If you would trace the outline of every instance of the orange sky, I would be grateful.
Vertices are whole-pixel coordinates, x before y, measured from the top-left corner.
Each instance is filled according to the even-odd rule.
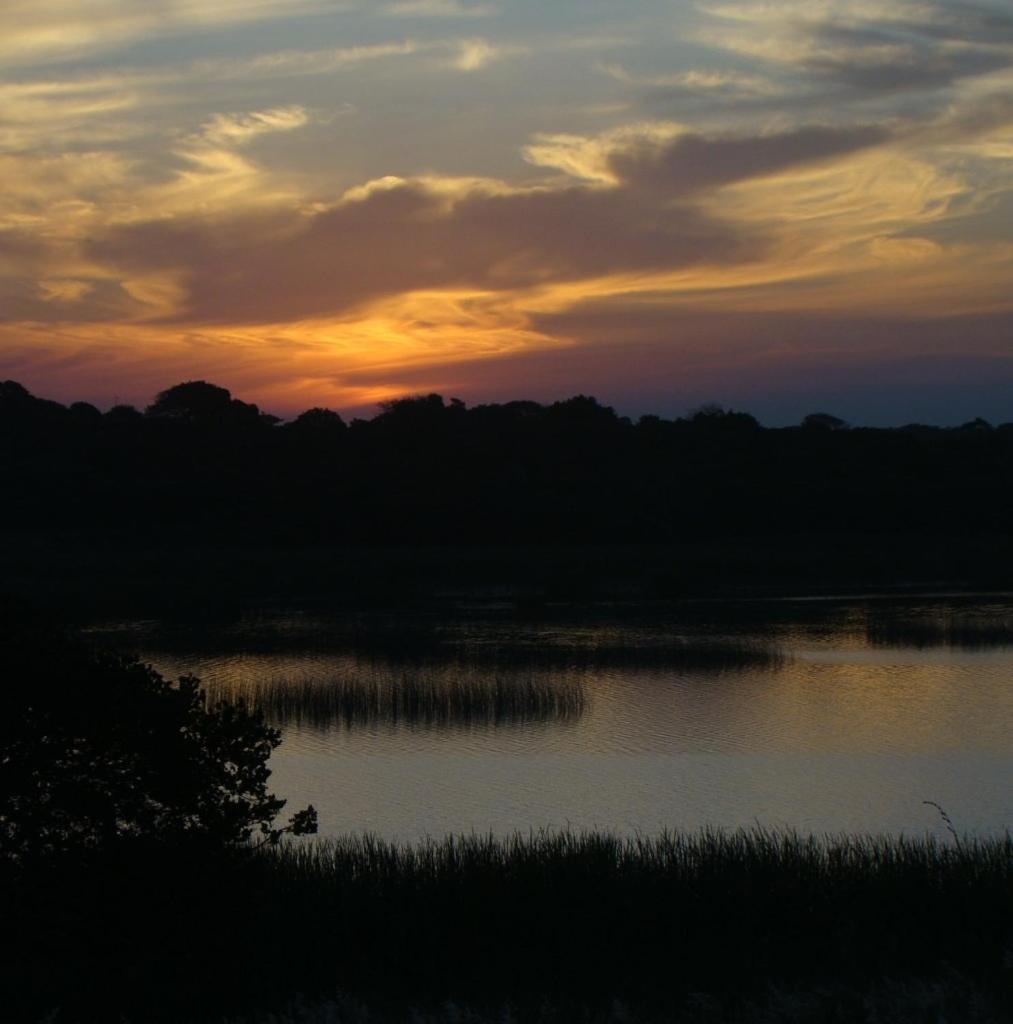
[[[177,380],[203,377],[284,415],[318,403],[354,413],[400,393],[435,390],[470,401],[592,393],[628,412],[679,412],[710,399],[747,407],[774,423],[826,406],[857,421],[956,420],[978,414],[1013,420],[1013,276],[1013,14],[1006,5],[959,2],[672,3],[659,0],[471,3],[437,0],[377,4],[290,0],[18,0],[0,12],[0,373],[52,398],[143,403]]]

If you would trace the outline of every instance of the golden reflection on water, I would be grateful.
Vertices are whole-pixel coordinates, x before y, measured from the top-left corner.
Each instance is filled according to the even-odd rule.
[[[284,742],[274,759],[276,789],[297,804],[314,802],[326,833],[365,828],[403,837],[474,829],[504,831],[545,827],[610,827],[626,831],[760,823],[820,830],[937,830],[938,820],[921,802],[930,798],[947,806],[962,828],[990,832],[1013,824],[1013,646],[1005,644],[1006,609],[972,610],[978,618],[921,608],[915,627],[873,616],[867,608],[847,608],[806,620],[783,614],[721,631],[705,620],[660,643],[658,624],[538,625],[471,622],[451,630],[453,656],[401,658],[314,648],[279,650],[159,650],[154,637],[146,657],[167,674],[195,671],[213,691],[259,699],[291,695]],[[436,712],[327,716],[335,686],[355,698],[406,685],[411,679],[435,700]],[[531,699],[504,713],[488,695],[510,686],[526,688]],[[464,693],[462,713],[440,710],[441,691]],[[322,713],[297,713],[303,699]],[[537,651],[551,649],[540,665]]]

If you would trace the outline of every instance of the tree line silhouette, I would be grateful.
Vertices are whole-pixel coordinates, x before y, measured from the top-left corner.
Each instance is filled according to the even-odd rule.
[[[144,412],[121,404],[104,413],[84,401],[67,406],[33,396],[19,383],[0,382],[0,467],[5,483],[0,525],[9,530],[78,530],[118,537],[245,538],[285,543],[420,544],[665,543],[699,537],[846,532],[975,534],[1007,531],[1013,519],[1013,422],[994,427],[980,419],[959,427],[852,428],[829,413],[813,413],[797,427],[765,429],[750,415],[710,405],[678,420],[649,415],[634,421],[584,395],[546,405],[525,400],[474,406],[433,394],[387,401],[373,418],[346,421],[334,411],[314,407],[286,423],[204,381],[185,382],[163,391]]]

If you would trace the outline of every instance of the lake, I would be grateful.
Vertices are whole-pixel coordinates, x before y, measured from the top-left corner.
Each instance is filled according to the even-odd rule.
[[[1013,826],[1013,597],[992,595],[721,602],[657,606],[619,604],[591,609],[474,604],[433,612],[349,616],[282,611],[208,627],[166,622],[106,623],[92,631],[98,638],[139,655],[165,675],[197,674],[213,694],[245,696],[284,730],[284,741],[273,757],[273,788],[294,810],[311,802],[318,810],[322,835],[364,830],[404,840],[455,833],[598,828],[626,833],[759,825],[811,832],[947,833],[931,800],[948,810],[958,830],[989,835]]]

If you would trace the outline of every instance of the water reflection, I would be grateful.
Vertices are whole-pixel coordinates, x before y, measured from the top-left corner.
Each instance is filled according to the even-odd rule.
[[[287,729],[274,761],[276,789],[297,804],[311,802],[320,810],[324,832],[368,829],[404,839],[471,829],[505,832],[543,827],[606,827],[626,831],[764,824],[830,831],[932,831],[939,825],[924,799],[947,805],[963,830],[996,831],[1013,822],[1013,650],[1005,625],[1013,621],[1013,607],[1005,600],[945,600],[787,602],[636,608],[631,606],[519,616],[513,608],[460,609],[453,615],[335,619],[298,615],[259,617],[205,631],[154,623],[107,630],[105,639],[138,651],[167,675],[196,672],[214,694],[242,695]]]
[[[396,673],[375,667],[324,665],[317,659],[313,664],[316,671],[307,675],[304,665],[293,666],[281,676],[272,673],[239,671],[217,676],[207,684],[210,697],[242,698],[248,705],[261,709],[269,720],[283,726],[353,729],[378,726],[418,728],[515,727],[541,723],[565,724],[581,717],[588,703],[581,680],[572,678],[548,679],[533,676],[469,675],[459,667],[442,665]]]
[[[588,708],[589,692],[611,673],[649,676],[657,686],[659,674],[720,676],[741,671],[774,671],[784,666],[784,653],[769,644],[739,639],[678,634],[606,623],[530,625],[507,622],[472,621],[434,624],[328,620],[290,615],[239,621],[211,631],[149,622],[103,629],[105,642],[137,651],[171,677],[196,672],[212,698],[241,698],[281,726],[354,729],[383,725],[415,728],[510,727],[547,723],[566,724],[579,719]]]
[[[301,657],[340,653],[364,662],[398,665],[451,663],[505,667],[510,669],[568,667],[604,668],[614,666],[645,668],[654,666],[721,671],[743,667],[778,667],[783,654],[763,636],[738,635],[692,620],[673,622],[647,616],[643,608],[636,622],[615,620],[608,613],[574,619],[562,613],[550,621],[528,622],[505,616],[459,614],[449,619],[426,616],[332,618],[288,613],[243,618],[209,627],[203,624],[150,621],[98,625],[89,632],[115,645],[153,651],[166,655],[267,654],[294,653]]]

